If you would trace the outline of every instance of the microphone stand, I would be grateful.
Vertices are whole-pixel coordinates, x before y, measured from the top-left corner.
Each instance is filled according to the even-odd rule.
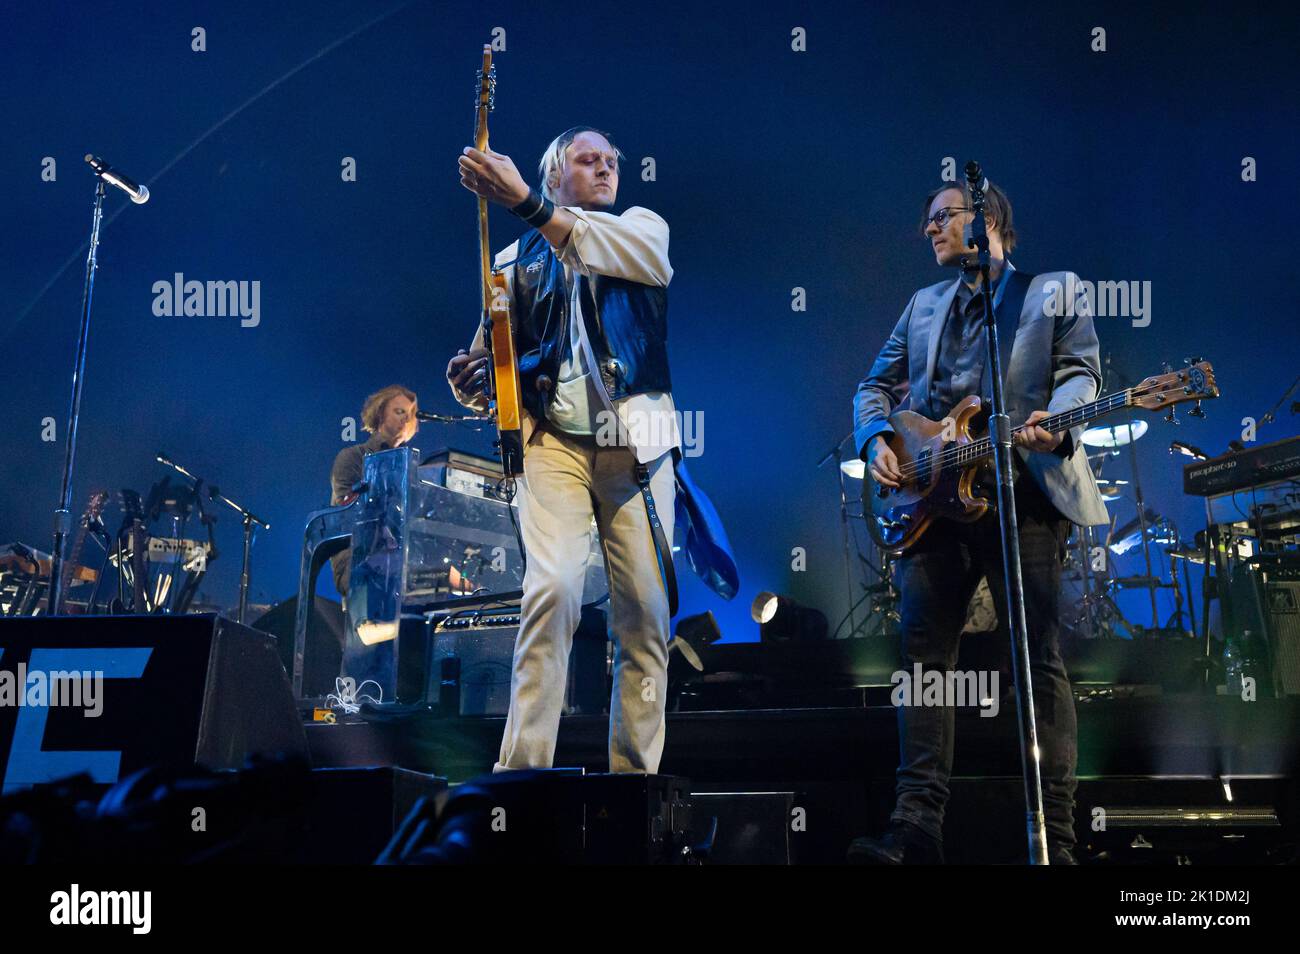
[[[490,415],[470,414],[444,414],[433,412],[417,411],[416,417],[420,422],[443,423],[485,422],[493,420]]]
[[[55,513],[55,525],[47,605],[49,615],[58,616],[62,608],[62,573],[66,540],[71,528],[71,486],[86,358],[93,291],[105,188],[103,177],[97,174],[91,233],[84,283],[79,337],[74,362],[72,389],[69,410],[59,503]]]
[[[237,622],[244,624],[246,620],[248,595],[251,579],[250,567],[252,538],[255,526],[259,526],[268,531],[272,528],[270,524],[219,492],[216,486],[209,484],[209,497],[213,500],[220,500],[241,515],[243,532],[242,564],[239,591]],[[168,458],[165,454],[159,454],[155,456],[159,462],[172,468],[195,483],[196,488],[203,481],[191,474],[184,468]]]
[[[841,451],[845,442],[852,438],[852,432],[849,433],[817,463],[818,469],[831,460],[835,461],[840,493],[840,511],[842,530],[842,542],[844,554],[846,579],[846,593],[850,604],[849,617],[851,638],[857,629],[855,614],[857,607],[863,600],[853,601],[852,564],[849,537],[849,519],[845,475],[841,465],[843,460]]]
[[[979,164],[971,160],[965,168],[974,216],[968,228],[967,246],[975,249],[980,276],[988,362],[991,374],[992,413],[989,425],[993,441],[998,510],[1011,641],[1027,819],[1030,864],[1048,864],[1038,738],[1034,711],[1017,517],[1014,498],[1013,451],[1010,421],[1006,409],[990,275],[990,258],[984,210],[986,181],[982,177]]]
[[[1272,408],[1259,419],[1259,424],[1272,423],[1275,419],[1275,414],[1286,400],[1296,389],[1300,384],[1300,376],[1297,376],[1287,390]],[[1294,414],[1295,409],[1294,404],[1292,410]]]

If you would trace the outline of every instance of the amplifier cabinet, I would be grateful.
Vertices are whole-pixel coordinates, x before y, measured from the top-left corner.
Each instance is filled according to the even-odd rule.
[[[423,659],[410,654],[402,661],[398,681],[400,702],[420,700],[447,716],[505,716],[509,709],[514,652],[519,629],[519,609],[507,608],[430,619],[426,632]],[[585,608],[570,651],[564,714],[598,715],[607,709],[609,697],[607,653],[608,639],[605,611]]]
[[[1267,646],[1274,690],[1277,695],[1300,695],[1300,561],[1273,564],[1251,564],[1237,567],[1232,574],[1232,606],[1235,628],[1240,631],[1248,629],[1263,635]]]

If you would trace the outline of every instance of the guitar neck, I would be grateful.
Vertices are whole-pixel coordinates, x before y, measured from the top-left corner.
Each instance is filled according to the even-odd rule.
[[[84,517],[79,526],[73,543],[61,567],[60,592],[65,597],[70,586],[73,574],[80,561],[85,539],[87,532],[87,527]],[[61,604],[65,601],[61,599]]]
[[[1102,397],[1097,400],[1051,416],[1039,421],[1033,425],[1054,433],[1061,432],[1097,419],[1120,409],[1133,406],[1135,389],[1130,388]],[[956,463],[963,466],[991,456],[994,450],[992,437],[984,437],[960,448]],[[1012,429],[1013,435],[1026,430],[1028,425],[1021,425]]]

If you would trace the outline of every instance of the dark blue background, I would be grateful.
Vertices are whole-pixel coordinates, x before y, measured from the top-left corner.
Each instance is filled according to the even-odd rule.
[[[255,544],[254,601],[270,602],[294,591],[304,516],[327,501],[329,465],[365,393],[396,380],[418,389],[425,409],[455,410],[442,376],[448,357],[473,334],[478,302],[473,204],[456,180],[455,158],[470,136],[473,70],[493,26],[506,28],[492,143],[530,173],[550,137],[578,122],[610,129],[628,156],[619,202],[658,210],[672,226],[671,353],[677,406],[705,413],[705,452],[691,467],[724,516],[743,571],[740,598],[723,605],[692,578],[683,589],[683,614],[713,608],[728,639],[756,638],[747,603],[759,589],[778,589],[825,610],[833,626],[847,608],[835,476],[814,463],[850,427],[850,394],[914,289],[944,277],[915,231],[920,202],[947,157],[977,157],[1013,197],[1022,240],[1015,261],[1031,271],[1072,268],[1087,279],[1152,281],[1153,324],[1138,330],[1122,319],[1099,320],[1101,343],[1136,378],[1195,353],[1213,359],[1224,394],[1204,422],[1157,430],[1139,445],[1150,501],[1189,532],[1201,525],[1200,501],[1181,497],[1181,463],[1164,452],[1175,435],[1217,451],[1272,404],[1295,373],[1296,18],[1267,3],[1162,13],[1105,5],[984,5],[974,32],[956,4],[377,4],[316,0],[310,3],[27,4],[8,8],[0,41],[4,228],[0,232],[0,422],[0,538],[50,548],[93,184],[80,156],[92,150],[151,185],[153,199],[137,209],[116,191],[107,200],[72,508],[79,513],[91,487],[146,489],[164,473],[152,455],[162,448],[273,522]],[[244,330],[234,318],[155,318],[151,285],[178,272],[197,280],[261,280],[261,326]],[[233,604],[238,574],[239,523],[225,511],[217,532],[224,552],[204,584],[209,599]],[[258,92],[355,29],[397,9],[271,89],[190,151],[190,145]],[[415,444],[487,448],[486,437],[425,425]],[[493,215],[498,248],[521,231],[506,214]],[[40,441],[42,417],[59,421],[59,443]],[[1258,159],[1259,182],[1241,181],[1242,157]],[[792,27],[808,29],[807,53],[790,51]],[[207,52],[190,51],[191,27],[207,28]],[[1107,28],[1108,52],[1090,51],[1092,27]],[[357,158],[357,182],[340,181],[341,157]],[[1296,432],[1286,412],[1261,441]],[[57,182],[40,181],[43,156],[57,158]],[[807,289],[808,311],[791,312],[792,287]],[[657,160],[657,182],[640,181],[644,156]],[[807,548],[807,571],[790,569],[795,546]]]

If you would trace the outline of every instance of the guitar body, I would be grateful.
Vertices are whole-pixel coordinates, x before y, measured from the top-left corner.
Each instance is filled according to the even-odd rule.
[[[515,476],[523,472],[522,403],[518,366],[514,342],[510,298],[504,274],[493,272],[488,279],[491,307],[490,312],[493,409],[497,420],[499,448],[504,476]]]
[[[898,411],[888,419],[894,432],[886,442],[897,458],[901,470],[916,469],[916,478],[895,489],[877,484],[868,471],[863,480],[863,508],[870,514],[866,522],[873,541],[885,551],[898,555],[911,548],[935,519],[944,518],[967,522],[977,520],[991,508],[991,502],[975,493],[974,484],[985,461],[979,460],[964,468],[942,468],[931,465],[943,450],[971,444],[974,440],[973,429],[988,417],[978,396],[970,396],[960,402],[950,415],[951,424],[931,420],[913,411]]]

